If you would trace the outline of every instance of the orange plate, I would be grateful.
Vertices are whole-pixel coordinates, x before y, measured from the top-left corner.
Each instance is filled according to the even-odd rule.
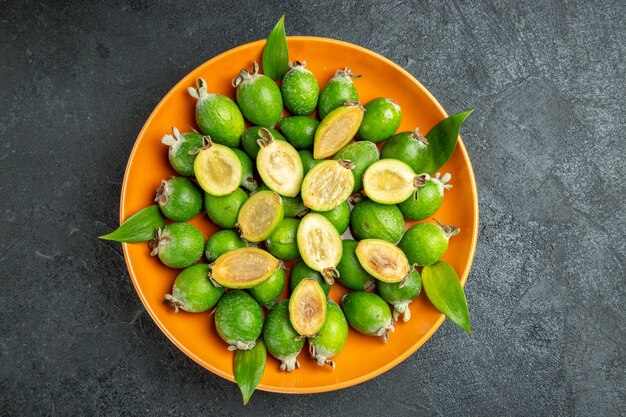
[[[234,97],[231,80],[243,67],[250,67],[253,60],[260,61],[264,41],[257,41],[230,50],[208,61],[184,77],[163,99],[150,116],[138,137],[129,159],[123,183],[120,210],[121,221],[151,203],[161,179],[176,175],[168,162],[166,148],[159,141],[175,125],[182,132],[196,128],[194,117],[195,100],[188,95],[187,90],[201,76],[207,81],[209,90]],[[428,340],[444,321],[444,316],[435,309],[423,294],[411,305],[412,319],[407,323],[398,323],[388,343],[384,344],[380,338],[364,336],[352,330],[343,352],[334,358],[338,368],[319,367],[309,358],[305,348],[299,356],[301,369],[290,373],[280,373],[278,361],[270,357],[259,389],[287,393],[312,393],[336,390],[366,381],[388,370],[409,356]],[[347,67],[364,77],[355,80],[361,101],[365,103],[376,97],[384,96],[396,100],[404,111],[400,131],[408,131],[417,126],[426,133],[447,114],[435,98],[405,70],[382,56],[358,46],[330,39],[307,37],[289,37],[288,42],[291,59],[305,60],[322,87],[332,77],[337,69]],[[172,313],[162,302],[164,294],[169,292],[177,272],[162,265],[158,259],[150,257],[147,244],[123,244],[124,253],[130,275],[141,300],[156,323],[174,344],[200,365],[233,382],[233,353],[228,351],[216,332],[211,314]],[[468,276],[476,247],[478,224],[477,193],[473,171],[464,144],[460,139],[453,156],[441,171],[452,173],[454,188],[447,193],[443,205],[436,215],[443,223],[456,225],[463,232],[451,240],[450,248],[444,258],[459,274],[464,285]],[[190,221],[208,236],[218,229],[202,215]],[[331,291],[331,297],[338,302],[345,291],[338,283]]]

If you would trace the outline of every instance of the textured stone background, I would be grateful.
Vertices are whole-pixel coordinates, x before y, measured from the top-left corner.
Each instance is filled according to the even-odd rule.
[[[624,415],[626,411],[626,306],[625,107],[626,2],[620,1],[465,2],[460,0],[419,2],[320,1],[258,4],[171,1],[154,5],[152,1],[46,2],[0,1],[0,210],[0,318],[0,415],[235,415],[242,414],[340,415]],[[367,47],[398,62],[425,84],[450,113],[476,107],[464,128],[464,137],[475,168],[480,194],[481,222],[478,250],[467,290],[475,333],[470,338],[448,321],[424,347],[399,366],[372,381],[334,393],[299,397],[256,392],[249,407],[242,409],[236,386],[204,370],[178,351],[152,323],[131,286],[119,247],[94,238],[117,225],[119,194],[125,164],[137,132],[158,101],[182,76],[209,58],[242,43],[265,37],[282,10],[287,12],[288,33],[338,38]]]

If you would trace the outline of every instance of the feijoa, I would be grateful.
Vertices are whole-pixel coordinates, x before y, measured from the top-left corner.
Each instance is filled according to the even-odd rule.
[[[301,281],[294,290],[289,300],[289,315],[292,326],[298,334],[304,337],[311,337],[316,336],[326,320],[327,301],[323,290],[316,280],[307,278]]]
[[[280,267],[280,263],[277,259],[267,252],[261,249],[254,247],[246,247],[244,248],[236,249],[223,254],[211,265],[211,279],[223,286],[228,288],[245,289],[254,287],[268,280],[276,271]]]
[[[214,318],[217,331],[221,338],[229,345],[228,350],[248,350],[254,347],[257,339],[261,334],[263,326],[263,314],[262,309],[252,296],[243,291],[238,290],[236,291],[231,291],[223,295],[216,308]]]
[[[357,331],[365,335],[382,337],[385,344],[388,340],[388,333],[394,331],[392,316],[391,311],[387,303],[379,296],[373,293],[367,292],[357,291],[346,294],[342,299],[342,309],[349,324]]]
[[[367,103],[364,107],[366,111],[361,124],[358,130],[358,135],[361,139],[370,141],[376,143],[381,142],[388,139],[395,133],[399,126],[401,121],[402,113],[400,106],[393,100],[386,98],[376,98]]]
[[[203,135],[196,132],[189,132],[181,133],[176,127],[172,127],[172,135],[168,134],[163,136],[162,143],[169,147],[168,155],[171,166],[181,175],[188,177],[194,176],[194,171],[193,167],[197,152],[202,147],[203,141]]]
[[[215,286],[213,282],[209,280],[209,266],[206,264],[196,264],[185,269],[177,276],[174,282],[171,294],[166,294],[164,302],[176,312],[180,309],[187,312],[196,313],[208,311],[215,306],[224,292],[224,288],[220,286]]]
[[[406,256],[397,246],[385,240],[379,239],[365,239],[358,242],[355,252],[360,264],[366,271],[377,279],[384,282],[402,282],[407,279],[412,269]]]
[[[237,188],[233,193],[223,196],[215,196],[205,193],[204,200],[204,205],[207,215],[214,224],[226,229],[234,229],[236,226],[239,212],[244,203],[248,200],[248,196],[241,188]]]
[[[294,197],[286,197],[282,196],[284,211],[284,217],[287,218],[301,217],[305,215],[309,210],[304,204],[300,195]]]
[[[249,289],[250,294],[263,306],[267,308],[271,308],[282,293],[285,283],[284,269],[280,266],[269,279],[258,285]]]
[[[308,339],[309,347],[309,353],[319,366],[329,365],[335,370],[335,362],[330,359],[339,354],[345,346],[349,331],[348,324],[341,308],[333,300],[328,300],[327,305],[326,319],[317,337]]]
[[[319,102],[318,111],[320,119],[324,119],[331,111],[339,107],[343,106],[346,101],[358,101],[358,93],[352,78],[360,78],[360,75],[353,74],[350,69],[346,67],[345,69],[336,71],[335,76],[328,81],[321,92],[319,98]]]
[[[193,218],[199,213],[202,207],[203,199],[203,192],[190,180],[183,177],[175,177],[168,180],[162,180],[160,187],[157,189],[155,200],[159,205],[160,209],[164,216],[171,220],[178,222],[184,222]]]
[[[355,164],[348,160],[325,160],[313,167],[307,174],[302,182],[301,194],[303,199],[304,205],[315,211],[329,211],[346,201],[352,192],[354,181],[351,171]]]
[[[290,63],[290,69],[283,78],[281,85],[281,90],[284,103],[288,110],[295,115],[306,115],[315,111],[318,102],[319,90],[319,86],[315,77],[312,72],[306,69],[306,61],[296,61],[294,65]]]
[[[207,86],[204,79],[200,78],[197,81],[197,88],[188,87],[188,91],[190,95],[198,100],[196,106],[196,120],[202,132],[211,137],[214,142],[231,147],[237,147],[240,143],[240,138],[245,128],[244,120],[241,112],[239,108],[230,98],[220,94],[207,92]]]
[[[348,101],[344,105],[333,110],[325,117],[322,120],[315,133],[313,153],[315,159],[324,159],[333,155],[350,142],[356,134],[363,119],[365,110],[359,102]]]
[[[194,172],[198,183],[206,193],[216,196],[223,196],[234,192],[240,185],[243,174],[243,169],[240,161],[236,153],[228,147],[217,143],[213,143],[210,137],[205,136],[203,146],[196,157],[194,164]]]
[[[420,275],[418,271],[413,269],[407,279],[404,283],[392,283],[378,282],[377,287],[378,294],[388,303],[394,306],[393,317],[394,322],[398,320],[399,316],[403,314],[403,321],[406,322],[410,320],[411,316],[409,304],[419,296],[422,288],[422,283]]]
[[[300,254],[298,249],[296,236],[300,220],[292,218],[285,218],[276,226],[266,241],[266,246],[269,252],[280,259],[287,260],[291,260],[299,258]]]
[[[289,143],[290,143],[297,149],[303,149],[312,148],[314,141],[315,133],[320,123],[315,119],[305,116],[293,116],[284,118],[279,121],[279,128]]]
[[[237,156],[242,166],[242,176],[240,185],[252,193],[256,189],[258,184],[254,178],[254,166],[252,161],[250,157],[243,151],[237,148],[232,148],[232,150]]]
[[[305,260],[300,259],[292,268],[290,276],[290,291],[292,292],[301,281],[306,278],[315,279],[320,285],[324,292],[327,297],[329,293],[331,288],[331,287],[324,279],[321,273],[309,267],[304,261]]]
[[[371,164],[379,160],[379,152],[377,147],[374,143],[367,141],[358,141],[349,144],[340,150],[334,157],[334,159],[344,159],[349,160],[354,163],[355,166],[352,170],[354,181],[353,193],[360,192],[363,188],[362,176]]]
[[[150,251],[151,256],[158,256],[162,263],[171,268],[182,269],[197,263],[201,258],[204,251],[204,238],[201,232],[191,224],[183,223],[172,223],[157,231],[157,237],[149,242]]]
[[[338,274],[336,267],[340,260],[342,255],[342,241],[340,235],[332,224],[322,215],[315,213],[310,213],[303,217],[298,228],[297,235],[298,248],[305,263],[311,268],[321,273],[328,284],[332,285]]]
[[[410,197],[403,202],[398,204],[399,209],[407,220],[422,220],[435,214],[440,207],[442,203],[444,195],[444,191],[453,188],[448,182],[451,178],[451,174],[447,173],[442,176],[437,172],[436,177],[428,179],[422,187],[418,188],[416,198]]]
[[[334,208],[328,211],[317,212],[328,219],[335,227],[339,233],[339,234],[343,234],[347,229],[350,223],[351,214],[350,210],[350,206],[348,202],[344,201]]]
[[[382,159],[370,165],[363,176],[363,180],[364,190],[367,196],[373,201],[384,204],[397,204],[416,194],[416,190],[423,185],[430,177],[426,174],[416,175],[408,165],[398,160],[390,159]]]
[[[313,155],[311,151],[307,150],[302,150],[298,152],[302,162],[303,168],[303,173],[306,177],[306,175],[313,167],[323,161],[317,160],[313,158]]]
[[[368,199],[364,199],[356,204],[353,209],[350,219],[351,226],[354,237],[359,240],[366,239],[383,239],[395,244],[399,242],[403,235],[405,223],[402,213],[399,208],[395,205],[380,204]]]
[[[268,238],[277,225],[284,219],[284,212],[281,198],[276,192],[266,190],[257,192],[250,196],[246,202],[242,205],[238,215],[237,226],[243,239],[250,242],[260,242]]]
[[[336,269],[339,271],[339,282],[348,289],[357,290],[366,290],[372,288],[375,284],[375,278],[362,267],[356,255],[357,241],[347,239],[342,241],[342,257]]]
[[[425,266],[433,264],[439,260],[447,251],[449,238],[456,235],[461,231],[454,226],[447,226],[436,220],[438,224],[430,223],[420,223],[415,225],[408,229],[399,244],[400,249],[402,249],[411,263],[421,266]]]
[[[249,73],[246,69],[242,69],[239,75],[234,78],[232,83],[236,90],[236,99],[240,109],[247,120],[256,125],[267,127],[273,127],[279,119],[283,110],[283,103],[280,90],[276,83],[270,78],[262,74],[258,74],[259,66],[255,61],[253,64],[253,73]]]
[[[210,236],[207,240],[205,248],[205,255],[210,262],[214,262],[223,254],[232,250],[247,247],[246,241],[242,240],[238,233],[232,230],[221,230]]]
[[[280,371],[292,371],[300,367],[297,357],[304,345],[305,339],[301,337],[292,326],[289,316],[289,300],[284,300],[273,306],[267,315],[263,329],[263,339],[269,353],[281,362],[280,367]]]
[[[257,169],[264,183],[271,189],[281,195],[289,197],[295,197],[300,191],[301,185],[303,178],[303,169],[300,157],[295,148],[285,141],[275,140],[270,131],[264,128],[259,130],[259,138],[258,142],[261,147],[256,158]]]
[[[428,158],[428,141],[419,131],[417,127],[413,132],[403,132],[396,134],[386,141],[381,151],[381,158],[388,159],[396,159],[404,162],[411,167],[414,171],[419,173],[424,171],[427,166]]]

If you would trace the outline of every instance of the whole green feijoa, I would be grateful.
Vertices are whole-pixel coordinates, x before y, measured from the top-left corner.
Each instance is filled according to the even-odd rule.
[[[241,185],[249,191],[252,192],[257,188],[257,183],[254,177],[254,166],[252,161],[250,157],[243,151],[237,148],[232,148],[232,150],[237,156],[241,163],[243,175],[242,174]]]
[[[249,73],[246,69],[242,69],[239,75],[234,78],[232,83],[236,90],[236,99],[240,109],[244,116],[253,124],[265,127],[273,127],[279,119],[283,110],[283,103],[280,89],[272,79],[262,74],[258,74],[259,66],[255,61],[253,64],[253,73]]]
[[[357,331],[365,335],[382,337],[385,344],[388,339],[388,333],[394,331],[392,316],[391,311],[387,303],[379,296],[373,293],[357,291],[346,294],[342,299],[342,309],[349,324]]]
[[[391,137],[396,131],[400,125],[402,114],[400,106],[393,100],[386,98],[377,98],[370,101],[364,106],[366,110],[363,120],[359,129],[358,135],[361,139],[370,141],[376,143],[381,142]]]
[[[311,268],[301,259],[293,267],[290,276],[290,289],[293,293],[293,291],[302,280],[306,278],[310,278],[314,279],[319,283],[327,297],[329,293],[331,288],[331,287],[325,280],[320,272],[316,271]]]
[[[401,210],[395,205],[381,204],[368,199],[364,199],[356,204],[352,210],[351,219],[351,226],[353,234],[357,240],[368,239],[383,239],[395,244],[399,242],[403,235],[405,222]]]
[[[320,119],[324,119],[331,111],[343,105],[347,101],[358,101],[358,93],[353,81],[351,80],[354,78],[360,78],[360,75],[353,74],[350,69],[346,67],[345,69],[336,71],[335,76],[328,81],[321,92],[319,98],[318,111]]]
[[[388,303],[394,306],[393,316],[393,320],[397,321],[400,315],[403,315],[403,321],[406,322],[410,320],[411,316],[409,304],[419,296],[422,288],[422,283],[420,275],[418,271],[413,269],[405,282],[393,283],[388,283],[380,281],[377,284],[377,290],[379,295]]]
[[[248,196],[241,188],[237,188],[233,193],[225,196],[215,196],[205,193],[204,202],[204,206],[207,214],[213,223],[225,229],[234,229],[236,226],[239,210],[248,198]]]
[[[240,290],[235,290],[224,294],[220,300],[215,311],[214,319],[217,331],[221,338],[229,345],[228,350],[248,350],[254,347],[256,341],[262,332],[263,322],[263,314],[262,309],[252,296],[245,292]]]
[[[190,132],[180,133],[176,127],[172,127],[172,135],[167,134],[163,136],[162,143],[169,146],[168,156],[170,163],[176,172],[183,176],[190,177],[194,176],[194,162],[198,151],[203,145],[203,135],[196,132]]]
[[[268,251],[279,259],[288,260],[298,259],[300,256],[296,240],[296,235],[300,220],[293,218],[284,218],[274,229],[265,243]]]
[[[416,264],[420,266],[427,266],[435,263],[447,252],[449,238],[456,235],[461,231],[454,226],[447,226],[441,223],[436,220],[438,224],[430,223],[418,223],[407,230],[404,235],[398,246],[405,254],[411,264]]]
[[[183,223],[172,223],[157,231],[157,237],[149,242],[150,251],[151,256],[158,256],[162,263],[171,268],[182,269],[197,263],[201,258],[204,251],[204,237],[200,231],[191,224]]]
[[[289,143],[290,143],[297,149],[301,149],[312,148],[314,141],[315,133],[320,122],[310,117],[304,116],[293,116],[284,118],[279,121],[279,128]]]
[[[311,151],[309,150],[301,150],[297,153],[299,153],[302,163],[304,176],[316,165],[322,161],[320,160],[315,160]]]
[[[267,308],[271,308],[282,293],[285,282],[284,269],[280,266],[268,280],[254,287],[249,290],[250,294],[262,305]]]
[[[292,371],[300,367],[297,357],[304,345],[305,339],[300,336],[293,327],[290,320],[288,307],[289,301],[283,300],[272,307],[267,316],[263,328],[263,339],[268,351],[272,356],[281,361],[280,368],[281,371]]]
[[[335,227],[339,233],[339,234],[343,234],[347,229],[349,225],[350,221],[350,206],[347,201],[343,202],[334,208],[328,211],[322,212],[315,212],[322,215],[328,219]]]
[[[286,73],[282,81],[281,90],[285,105],[290,112],[296,115],[306,115],[312,113],[317,107],[319,92],[319,86],[315,77],[312,72],[306,69],[306,61],[301,62],[297,61],[292,65],[290,64],[291,69]]]
[[[304,204],[300,195],[294,197],[282,197],[283,203],[284,213],[284,217],[286,218],[301,217],[310,211]]]
[[[427,180],[425,184],[417,190],[417,199],[413,195],[397,206],[407,220],[421,220],[431,216],[439,209],[442,203],[444,195],[444,191],[453,187],[446,183],[451,179],[451,175],[447,173],[442,176],[438,172],[435,177]]]
[[[241,238],[238,233],[232,230],[221,230],[210,236],[207,240],[205,248],[205,255],[210,262],[215,262],[217,258],[225,253],[235,249],[246,247],[247,245]]]
[[[178,222],[184,222],[191,219],[197,215],[202,208],[203,193],[197,185],[187,178],[181,177],[175,177],[168,180],[162,180],[160,187],[157,189],[155,200],[159,205],[164,216],[171,220]]]
[[[381,158],[386,159],[397,159],[407,164],[417,173],[423,173],[428,161],[428,142],[426,138],[420,134],[417,128],[412,132],[403,132],[396,134],[386,141],[381,151]]]
[[[260,126],[252,126],[244,131],[242,138],[242,145],[246,153],[255,161],[258,153],[260,149],[260,146],[257,141],[260,137],[259,134],[259,130],[264,127]],[[273,129],[268,129],[272,135],[274,139],[279,140],[285,140],[282,134],[277,131]]]
[[[228,97],[220,94],[207,92],[207,86],[204,79],[200,78],[197,81],[197,88],[189,87],[188,91],[190,95],[198,100],[196,106],[196,120],[201,131],[205,134],[211,137],[213,142],[231,147],[238,147],[240,143],[240,138],[245,128],[245,123],[241,111],[235,102]]]
[[[354,182],[353,193],[360,192],[363,188],[363,183],[362,176],[370,165],[378,160],[379,160],[379,152],[377,147],[374,143],[367,141],[358,141],[347,145],[336,154],[333,159],[342,159],[349,160],[355,164],[355,167],[351,170],[354,177]]]
[[[335,370],[335,362],[329,359],[341,352],[346,343],[349,331],[348,324],[341,308],[333,300],[328,300],[326,316],[325,322],[319,332],[319,336],[308,339],[310,354],[319,366],[329,365]]]
[[[165,303],[169,306],[176,312],[180,309],[188,312],[195,313],[204,312],[214,307],[224,292],[224,288],[220,286],[216,286],[209,278],[209,264],[196,264],[185,269],[176,277],[171,294],[165,294]]]
[[[366,271],[361,265],[356,255],[356,249],[358,242],[354,240],[349,240],[347,239],[342,241],[343,249],[342,257],[337,267],[339,274],[339,282],[347,288],[354,290],[366,290],[375,286],[376,279]]]

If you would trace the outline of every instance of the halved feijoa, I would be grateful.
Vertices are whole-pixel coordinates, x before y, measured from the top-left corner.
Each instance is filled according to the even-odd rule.
[[[344,105],[333,110],[323,119],[319,125],[315,134],[313,155],[315,159],[323,159],[335,154],[351,140],[356,134],[363,119],[364,109],[359,102],[347,101]]]
[[[302,197],[305,206],[316,211],[326,211],[331,210],[347,200],[352,192],[354,185],[354,178],[351,172],[354,165],[350,160],[329,160],[323,161],[313,167],[307,174],[302,183]]]
[[[244,248],[233,250],[222,255],[211,266],[211,278],[216,282],[224,287],[242,289],[251,288],[264,282],[270,278],[280,266],[280,262],[273,256],[269,253],[261,249],[253,247]]]
[[[405,254],[395,245],[385,240],[379,239],[366,239],[359,241],[356,250],[356,255],[361,265],[369,273],[380,281],[392,283],[404,281],[411,272],[411,266]]]
[[[226,146],[211,142],[211,138],[205,135],[203,146],[199,152],[194,162],[194,173],[199,184],[205,192],[215,196],[223,196],[232,193],[239,187],[243,173],[242,165],[237,155],[231,149]]]
[[[281,195],[289,197],[295,197],[300,191],[303,175],[303,169],[302,162],[298,153],[292,145],[285,141],[275,140],[272,134],[269,130],[262,128],[259,132],[258,144],[261,146],[256,158],[257,169],[264,183],[271,189]]]
[[[304,279],[294,290],[290,298],[289,305],[289,315],[292,326],[301,336],[310,337],[317,335],[324,323],[326,318],[327,300],[324,292],[318,282],[313,279]]]
[[[241,237],[250,242],[259,242],[268,238],[276,226],[283,220],[284,213],[281,196],[272,191],[267,190],[257,192],[250,196],[241,207],[238,217],[237,224]]]
[[[322,273],[322,275],[328,284],[332,285],[339,274],[336,268],[342,256],[342,241],[340,236],[336,229],[330,221],[320,214],[314,213],[308,213],[301,221],[297,233],[297,243],[302,258],[307,265],[312,269]]]
[[[373,163],[365,172],[363,176],[363,183],[365,192],[370,199],[376,202],[384,204],[398,204],[415,194],[417,189],[425,184],[430,177],[426,174],[417,175],[406,163],[393,159],[382,159]]]

